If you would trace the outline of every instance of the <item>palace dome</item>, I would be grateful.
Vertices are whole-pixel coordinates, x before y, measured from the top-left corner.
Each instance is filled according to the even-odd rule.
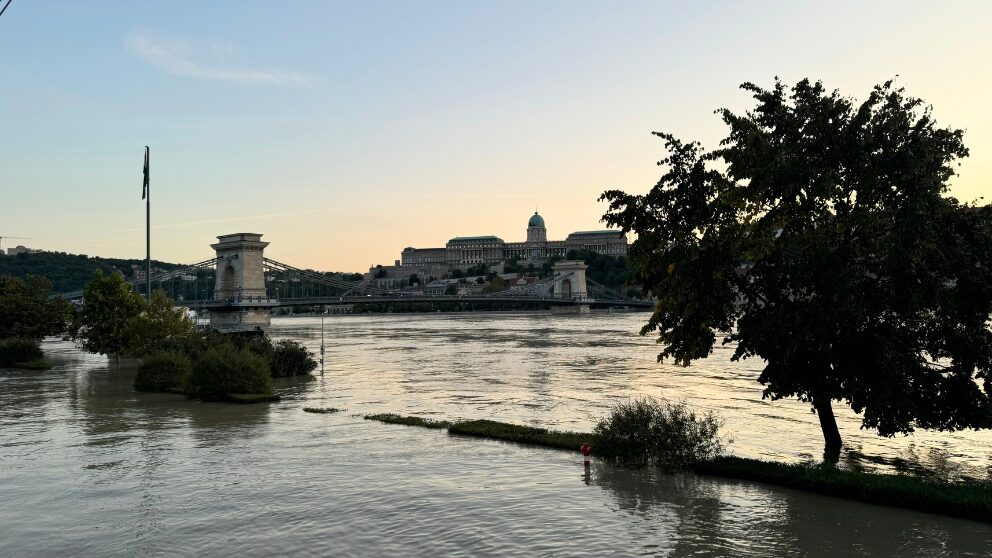
[[[534,215],[529,218],[528,224],[528,228],[534,227],[545,228],[545,223],[542,217],[535,211]]]

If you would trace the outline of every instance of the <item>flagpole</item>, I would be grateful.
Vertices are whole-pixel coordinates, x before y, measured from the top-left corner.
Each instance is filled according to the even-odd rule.
[[[146,289],[147,299],[150,305],[152,292],[151,277],[150,240],[150,148],[146,146],[144,175],[146,204]]]

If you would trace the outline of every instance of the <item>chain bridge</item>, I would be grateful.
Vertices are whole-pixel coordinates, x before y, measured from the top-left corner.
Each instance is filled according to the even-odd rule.
[[[585,276],[586,264],[580,261],[559,261],[554,264],[552,275],[534,283],[510,286],[499,291],[471,294],[429,294],[424,292],[377,288],[370,280],[348,280],[341,275],[302,269],[264,257],[264,249],[269,245],[256,233],[238,233],[218,237],[218,242],[211,245],[216,256],[184,267],[152,275],[153,288],[164,290],[178,305],[209,312],[211,327],[222,331],[266,329],[272,309],[288,307],[312,307],[322,312],[330,308],[372,304],[392,306],[402,303],[426,303],[439,305],[457,303],[508,303],[551,308],[554,313],[585,313],[592,307],[623,307],[635,309],[653,309],[654,301],[628,297]],[[82,299],[82,290],[60,295],[71,300]],[[144,277],[130,281],[139,291],[145,285]]]

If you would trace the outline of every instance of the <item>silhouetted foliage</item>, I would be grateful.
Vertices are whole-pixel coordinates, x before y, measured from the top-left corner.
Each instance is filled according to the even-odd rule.
[[[317,368],[318,364],[309,351],[300,343],[289,340],[283,340],[274,344],[269,364],[272,377],[290,377],[310,374]]]
[[[567,260],[582,260],[588,265],[586,276],[603,285],[623,293],[629,276],[626,257],[600,254],[589,250],[569,250]]]
[[[253,353],[245,348],[237,349],[231,344],[220,344],[208,349],[195,360],[189,382],[189,395],[205,400],[226,400],[229,394],[272,394],[272,380],[265,358]]]
[[[230,333],[204,332],[194,334],[183,338],[171,339],[157,345],[158,350],[183,354],[195,362],[210,349],[222,346],[228,346],[237,350],[246,350],[263,359],[272,378],[297,376],[311,374],[317,368],[317,363],[310,351],[300,343],[290,340],[274,342],[267,336],[253,332]]]
[[[505,261],[503,267],[503,271],[506,273],[520,273],[524,272],[525,268],[519,263],[521,258],[515,255]]]
[[[34,275],[30,275],[24,278],[13,277],[8,275],[0,275],[0,338],[13,337],[21,337],[37,339],[50,335],[59,335],[65,332],[72,320],[73,309],[66,299],[58,298],[48,299],[51,284],[46,278]],[[3,256],[12,258],[17,256]]]
[[[130,356],[140,357],[150,353],[157,347],[171,340],[192,336],[194,329],[194,323],[183,308],[174,308],[174,303],[164,292],[155,290],[152,295],[151,304],[144,303],[142,312],[128,321],[125,330],[125,352]]]
[[[491,272],[488,265],[484,263],[479,263],[465,270],[465,277],[486,276]]]
[[[94,272],[93,279],[84,287],[84,303],[78,314],[78,328],[75,333],[76,337],[81,340],[83,348],[90,352],[109,355],[114,354],[121,355],[127,347],[128,339],[128,324],[146,310],[147,305],[144,299],[117,273],[105,274],[99,269]]]
[[[501,291],[507,288],[506,282],[499,276],[496,276],[491,279],[487,285],[483,287],[483,293],[493,293]]]
[[[644,398],[618,403],[614,406],[609,415],[600,421],[595,428],[597,454],[614,457],[622,463],[638,465],[650,463],[670,470],[687,469],[699,462],[710,460],[722,454],[724,447],[718,433],[721,422],[710,412],[699,416],[684,402],[657,401],[651,398]]]
[[[967,155],[961,130],[938,128],[928,107],[889,82],[876,87],[861,105],[804,79],[789,89],[778,80],[769,91],[749,83],[742,86],[757,102],[746,114],[719,111],[730,131],[717,150],[706,153],[698,143],[684,143],[670,134],[658,133],[668,151],[665,174],[647,195],[633,195],[615,190],[602,194],[611,207],[603,219],[637,235],[629,254],[632,280],[657,294],[660,303],[642,333],[657,331],[664,350],[659,356],[684,365],[711,354],[717,333],[736,345],[733,360],[755,356],[767,361],[758,379],[765,387],[764,398],[796,397],[811,404],[819,416],[829,459],[837,458],[841,443],[830,401],[844,401],[863,416],[862,425],[886,436],[919,428],[949,430],[992,427],[992,334],[988,326],[992,301],[992,207],[965,205],[945,195],[955,161]]]
[[[158,352],[145,357],[141,362],[138,368],[134,383],[135,389],[149,392],[176,391],[186,389],[192,370],[192,363],[188,357],[180,353]]]
[[[0,367],[10,367],[15,365],[28,363],[41,360],[44,356],[37,340],[33,339],[19,338],[6,338],[0,340]]]
[[[43,276],[51,282],[51,290],[56,293],[62,293],[79,290],[93,277],[95,271],[99,270],[108,275],[118,272],[129,274],[133,266],[145,267],[145,260],[91,257],[80,255],[46,251],[33,253],[22,253],[11,256],[0,257],[0,275],[9,275],[22,278],[31,275]],[[168,270],[181,269],[182,265],[152,260],[152,265],[157,268]]]

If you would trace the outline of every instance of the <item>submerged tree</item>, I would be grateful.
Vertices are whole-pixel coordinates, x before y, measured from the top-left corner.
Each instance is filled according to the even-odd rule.
[[[177,342],[191,334],[195,326],[184,309],[176,308],[173,301],[161,290],[153,291],[150,304],[118,273],[106,274],[97,269],[92,280],[85,285],[83,306],[78,314],[76,337],[81,340],[84,348],[91,352],[110,355],[144,356],[171,342]]]
[[[150,305],[142,299],[143,311],[129,320],[126,325],[125,332],[125,352],[130,356],[140,357],[149,354],[164,344],[192,335],[195,325],[184,309],[175,307],[175,303],[164,291],[155,290],[152,294]]]
[[[62,297],[49,298],[51,283],[47,278],[32,275],[22,278],[0,275],[0,338],[17,337],[32,339],[39,339],[48,335],[60,335],[66,331],[72,317],[72,306]]]
[[[717,335],[737,344],[733,360],[755,356],[767,362],[758,379],[767,398],[796,397],[811,404],[821,422],[828,460],[839,457],[841,441],[831,402],[843,401],[864,417],[862,425],[887,437],[919,428],[949,430],[992,427],[992,335],[988,326],[992,307],[992,207],[963,204],[945,194],[955,161],[967,155],[961,131],[937,127],[929,107],[888,82],[875,88],[861,105],[806,79],[789,88],[777,80],[770,90],[746,83],[757,104],[744,114],[718,110],[730,131],[717,150],[705,152],[699,143],[684,143],[668,133],[658,133],[670,154],[659,163],[668,167],[656,186],[643,196],[612,190],[602,194],[611,206],[603,220],[638,235],[629,252],[631,280],[659,295],[658,305],[641,334],[656,331],[665,349],[659,356],[683,365],[711,354]]]
[[[83,289],[83,305],[78,314],[78,329],[76,333],[77,338],[81,339],[83,348],[90,352],[102,354],[120,356],[127,348],[129,337],[128,325],[146,310],[147,303],[119,273],[104,274],[101,270],[97,270],[89,283]]]

